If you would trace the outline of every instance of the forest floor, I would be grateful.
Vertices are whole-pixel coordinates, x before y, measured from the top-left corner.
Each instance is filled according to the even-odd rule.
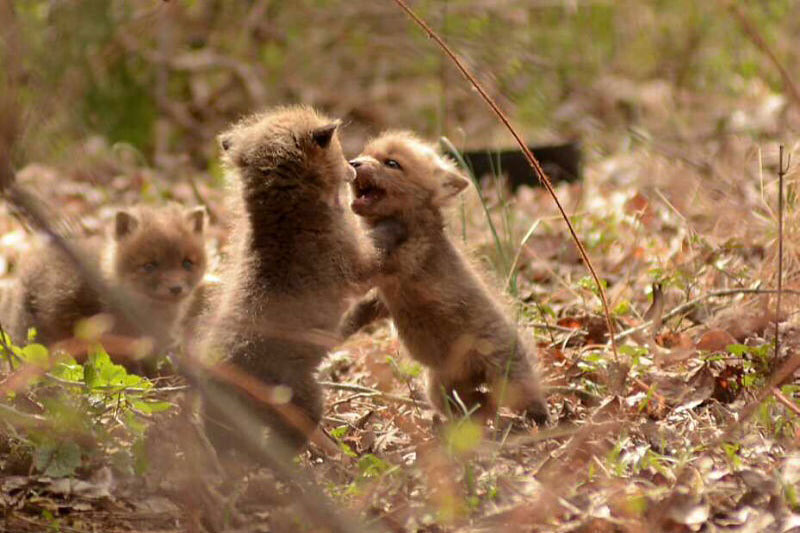
[[[312,446],[297,462],[354,523],[392,531],[694,531],[717,532],[800,531],[800,384],[795,373],[778,384],[771,377],[776,368],[799,357],[800,323],[796,312],[800,287],[796,162],[786,177],[782,308],[777,315],[775,289],[778,277],[777,146],[782,134],[760,123],[763,95],[741,104],[741,130],[701,132],[699,128],[665,142],[663,136],[626,135],[602,149],[589,140],[582,182],[558,185],[556,190],[606,287],[616,329],[617,355],[611,350],[600,303],[590,277],[550,199],[542,188],[523,188],[513,196],[492,185],[481,193],[497,230],[496,239],[489,230],[480,199],[473,191],[453,212],[452,232],[507,296],[509,308],[536,346],[553,421],[547,428],[529,427],[508,412],[484,428],[462,418],[447,423],[436,418],[424,399],[424,369],[403,356],[394,330],[384,322],[348,341],[328,356],[319,374],[327,393],[323,427],[342,453],[336,454]],[[147,385],[134,379],[110,395],[32,376],[20,382],[19,369],[0,383],[13,408],[2,416],[7,429],[0,445],[0,499],[4,505],[0,529],[13,532],[230,531],[320,531],[325,529],[266,472],[249,466],[223,480],[208,472],[185,445],[186,426],[179,426],[189,403],[177,377]],[[225,192],[207,175],[166,176],[142,165],[135,156],[95,138],[86,142],[84,163],[63,170],[32,163],[18,177],[68,217],[83,219],[89,231],[99,231],[116,206],[145,198],[207,203],[212,214],[211,249],[224,249]],[[6,208],[0,217],[0,253],[8,271],[31,240]],[[775,357],[775,318],[779,323],[780,353]]]

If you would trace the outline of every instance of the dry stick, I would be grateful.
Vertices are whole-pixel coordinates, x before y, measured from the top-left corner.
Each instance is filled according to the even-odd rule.
[[[778,70],[783,82],[784,86],[788,91],[798,108],[800,108],[800,88],[796,85],[786,69],[781,63],[774,52],[770,47],[755,25],[749,20],[745,14],[736,4],[730,0],[721,0],[738,21],[742,29],[750,39],[768,58],[776,69]]]
[[[663,314],[661,318],[663,322],[673,317],[688,311],[705,300],[716,297],[732,296],[742,294],[774,294],[778,292],[777,290],[752,288],[743,288],[741,289],[727,289],[709,292],[694,299],[679,305],[668,312]],[[618,339],[626,337],[638,332],[645,330],[653,324],[653,320],[649,320],[639,325],[620,332],[616,335]],[[800,296],[800,291],[790,290],[782,290],[781,292],[785,294],[791,294],[796,296]]]
[[[379,390],[368,387],[355,384],[345,383],[339,383],[327,381],[321,381],[320,385],[328,389],[355,392],[372,397],[376,397],[384,399],[426,408],[430,405],[423,401],[416,400],[412,398],[384,392]]]
[[[291,460],[292,454],[287,451],[285,444],[275,438],[268,447],[261,440],[260,429],[263,425],[234,397],[210,383],[200,374],[197,365],[179,365],[180,372],[191,381],[201,393],[206,401],[230,415],[230,421],[234,428],[254,450],[262,462],[269,465],[279,477],[303,489],[298,491],[294,485],[290,487],[298,503],[317,525],[326,525],[332,531],[343,533],[358,531],[365,531],[364,524],[337,511],[310,477],[306,476],[294,466]],[[52,238],[53,244],[66,253],[80,273],[102,293],[116,297],[116,307],[122,311],[129,310],[125,298],[109,289],[95,270],[88,265],[80,251],[53,230],[37,199],[22,187],[14,183],[3,192],[7,200],[16,206],[32,225]],[[153,322],[140,313],[132,315],[135,325],[149,325]],[[247,385],[234,380],[232,384],[241,389]]]
[[[317,485],[312,478],[297,467],[292,460],[293,455],[279,438],[272,439],[269,446],[265,445],[262,438],[263,423],[235,397],[219,388],[219,384],[213,383],[196,368],[186,364],[184,370],[186,376],[203,396],[204,401],[230,416],[227,422],[258,455],[258,459],[269,467],[287,486],[292,496],[313,523],[333,532],[342,533],[369,531],[385,531],[378,525],[370,528],[363,522],[345,512],[336,509],[330,500]]]
[[[777,388],[773,388],[772,395],[781,403],[794,413],[800,417],[800,407],[793,402],[788,398]]]
[[[328,527],[330,531],[343,533],[374,530],[383,528],[368,528],[356,518],[350,518],[347,513],[338,511],[311,478],[295,467],[291,461],[292,455],[285,450],[285,445],[276,438],[268,447],[261,440],[260,429],[263,425],[236,398],[207,382],[196,366],[183,364],[180,368],[181,373],[193,383],[207,401],[230,415],[231,424],[242,436],[243,440],[252,447],[261,461],[269,465],[279,477],[285,480],[298,504],[314,523]],[[0,181],[0,194],[24,216],[32,226],[50,237],[52,244],[66,255],[81,275],[100,293],[109,297],[111,306],[129,316],[134,324],[140,326],[150,326],[141,329],[152,331],[158,327],[151,319],[135,309],[131,309],[125,296],[107,286],[97,269],[88,264],[82,252],[55,231],[50,222],[53,213],[45,210],[40,200],[23,187],[16,183],[13,168],[7,159],[0,162],[0,177],[8,181]],[[0,136],[0,153],[10,153],[14,134]],[[0,405],[3,416],[13,417],[13,413]],[[9,126],[0,123],[0,128]]]
[[[739,415],[735,421],[731,423],[723,434],[712,446],[713,447],[730,440],[737,428],[752,417],[758,407],[769,395],[774,393],[779,384],[784,382],[787,378],[791,378],[796,370],[800,367],[800,354],[795,353],[775,372],[771,376],[768,383],[759,393],[755,400],[751,402],[739,411]]]
[[[332,531],[343,533],[372,530],[355,518],[336,510],[325,494],[318,488],[312,479],[294,466],[291,460],[292,454],[285,451],[285,445],[276,438],[268,447],[261,440],[260,429],[262,425],[236,398],[207,382],[204,376],[199,376],[198,368],[183,364],[181,369],[183,374],[199,389],[205,400],[229,414],[232,425],[242,436],[244,441],[252,446],[263,463],[270,465],[277,475],[286,481],[298,504],[316,524],[326,526]],[[53,245],[67,255],[80,274],[100,293],[109,297],[112,307],[129,315],[135,325],[150,327],[141,329],[152,331],[158,327],[153,320],[130,307],[124,295],[110,289],[100,275],[99,271],[87,262],[81,251],[54,230],[50,222],[53,214],[44,209],[41,201],[23,187],[16,183],[13,168],[7,159],[0,162],[0,178],[8,178],[0,183],[0,192],[10,204],[16,207],[32,226],[50,237]],[[12,131],[0,138],[0,152],[10,153],[14,136]],[[10,417],[14,414],[0,406],[6,416]],[[8,124],[0,124],[2,128]]]
[[[775,324],[775,350],[773,368],[778,363],[780,351],[779,327],[781,312],[782,281],[783,263],[783,185],[784,177],[788,169],[788,162],[784,168],[784,146],[780,144],[779,151],[778,175],[779,181],[778,200],[778,271]]]
[[[615,359],[618,360],[618,355],[613,323],[604,288],[593,266],[583,245],[577,235],[564,209],[556,195],[551,182],[526,144],[499,106],[477,80],[474,74],[470,71],[437,33],[406,4],[405,0],[394,0],[408,15],[419,26],[432,38],[456,66],[469,83],[475,88],[482,98],[513,136],[540,182],[547,190],[553,199],[567,225],[572,238],[582,258],[596,283],[605,314],[610,342]]]

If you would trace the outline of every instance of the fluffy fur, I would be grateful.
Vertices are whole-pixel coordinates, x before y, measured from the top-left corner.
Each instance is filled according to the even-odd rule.
[[[548,420],[547,406],[526,348],[515,326],[468,261],[446,235],[441,208],[468,186],[469,182],[450,161],[438,155],[433,147],[407,132],[388,132],[371,141],[360,156],[351,162],[358,173],[352,185],[352,210],[362,217],[368,228],[390,224],[403,226],[407,233],[405,239],[383,253],[376,290],[349,311],[342,321],[341,332],[346,337],[370,321],[388,314],[392,317],[401,340],[409,355],[429,368],[429,396],[433,404],[443,413],[456,413],[460,411],[452,401],[454,391],[469,409],[480,403],[480,414],[485,417],[494,413],[499,405],[505,405],[524,412],[539,424]]]
[[[158,209],[142,205],[118,212],[107,236],[71,240],[91,267],[101,274],[106,285],[119,294],[122,302],[138,316],[144,317],[147,327],[144,331],[111,306],[105,295],[101,295],[60,249],[47,242],[39,242],[20,262],[17,281],[11,299],[9,331],[15,342],[23,342],[29,328],[37,328],[37,342],[50,345],[73,338],[76,322],[99,313],[110,313],[114,319],[112,333],[131,337],[148,336],[154,341],[156,351],[163,351],[172,344],[190,296],[203,275],[206,263],[203,234],[204,226],[204,212],[203,208],[185,209],[173,204]]]
[[[307,107],[280,108],[246,118],[219,137],[232,187],[234,221],[230,257],[220,274],[222,279],[216,316],[205,346],[208,356],[222,358],[224,363],[269,387],[283,386],[281,390],[290,392],[290,409],[304,418],[305,429],[315,428],[322,415],[322,392],[313,375],[328,349],[336,343],[337,324],[346,308],[348,297],[362,294],[374,262],[367,242],[357,238],[355,217],[340,205],[338,197],[343,181],[353,179],[355,172],[343,156],[337,133],[337,122]],[[270,431],[295,451],[305,443],[309,433],[294,426],[273,408],[237,388],[216,383],[239,397]],[[207,434],[219,451],[240,447],[242,439],[226,420],[228,414],[205,405]]]

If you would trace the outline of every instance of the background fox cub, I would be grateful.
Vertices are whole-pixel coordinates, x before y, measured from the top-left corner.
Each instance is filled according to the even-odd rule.
[[[12,288],[10,307],[6,313],[9,333],[16,343],[23,342],[30,327],[37,329],[36,341],[49,346],[72,338],[77,323],[82,319],[101,313],[110,313],[114,320],[112,333],[132,337],[150,337],[157,352],[168,348],[176,338],[176,329],[180,322],[191,294],[203,276],[206,264],[204,241],[204,208],[185,209],[172,204],[157,208],[142,205],[119,211],[107,236],[73,239],[73,243],[86,261],[100,273],[109,288],[119,291],[124,305],[137,316],[144,318],[145,329],[127,319],[127,315],[109,305],[106,295],[98,293],[65,253],[51,243],[39,242],[21,259],[16,282]]]

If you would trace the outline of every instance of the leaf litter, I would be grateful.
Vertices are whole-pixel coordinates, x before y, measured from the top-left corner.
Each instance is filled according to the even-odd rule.
[[[607,326],[580,260],[547,197],[540,190],[522,188],[514,198],[487,184],[490,212],[510,243],[518,243],[535,221],[540,221],[522,249],[509,306],[537,346],[554,424],[544,428],[528,427],[511,412],[481,428],[465,418],[446,422],[428,408],[422,369],[405,357],[390,323],[382,323],[348,341],[329,357],[318,375],[328,390],[322,427],[342,452],[336,456],[313,446],[298,459],[337,504],[393,531],[633,531],[784,532],[800,530],[800,430],[797,413],[769,395],[730,440],[719,440],[768,382],[774,345],[774,295],[756,292],[775,285],[774,185],[759,183],[755,144],[745,136],[728,135],[723,143],[711,139],[704,148],[685,143],[620,147],[588,158],[584,183],[557,186],[593,261],[606,282],[617,333],[637,329],[621,339],[621,361],[614,361],[607,346]],[[38,531],[56,525],[66,531],[90,531],[93,523],[113,524],[111,531],[161,530],[293,531],[303,519],[276,479],[247,465],[225,465],[226,476],[220,476],[192,446],[194,431],[186,419],[192,403],[184,390],[165,395],[177,407],[137,419],[143,430],[100,447],[30,443],[21,431],[5,436],[0,451],[3,478],[0,487],[7,527],[14,531]],[[35,163],[20,172],[21,180],[36,190],[48,190],[48,201],[89,232],[98,231],[110,216],[110,206],[125,203],[144,190],[161,191],[190,204],[196,200],[192,187],[125,159],[94,140],[94,170],[66,173]],[[453,234],[466,236],[466,246],[499,287],[510,275],[497,269],[496,248],[474,195],[453,218]],[[27,245],[22,230],[5,209],[0,217],[0,251],[9,270]],[[786,214],[785,289],[797,291],[797,210],[790,204]],[[787,292],[780,328],[783,350],[792,354],[800,342],[795,293]],[[212,249],[225,249],[223,190],[197,182],[202,197],[221,218],[211,226]],[[796,406],[800,394],[796,377],[779,389]],[[105,410],[104,431],[119,431],[114,410]],[[46,398],[47,388],[36,384],[31,393],[33,407]],[[13,405],[31,411],[19,392]],[[500,224],[505,209],[514,214],[510,224]],[[214,491],[196,491],[198,483]],[[709,184],[708,171],[719,180]]]

